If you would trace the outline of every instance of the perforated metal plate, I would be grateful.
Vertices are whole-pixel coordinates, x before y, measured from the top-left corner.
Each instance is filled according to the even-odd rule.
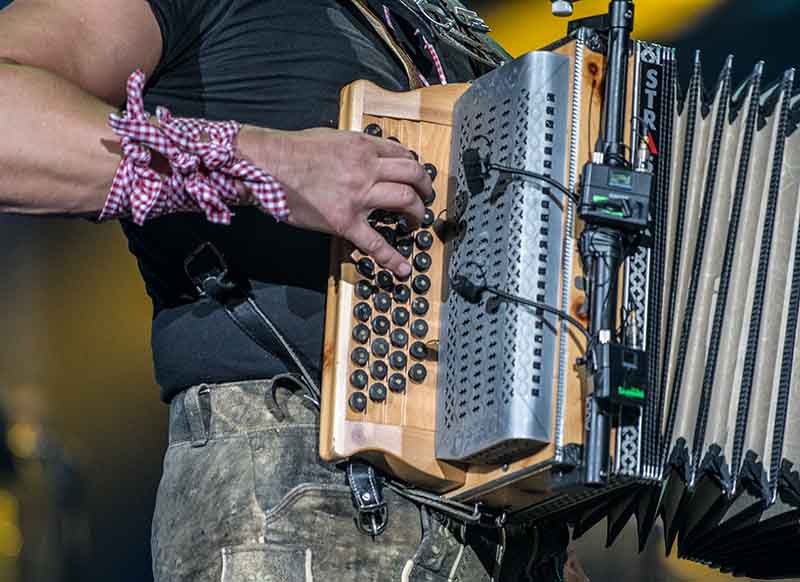
[[[559,298],[563,224],[561,194],[539,181],[492,171],[480,193],[470,194],[463,165],[463,152],[474,148],[497,164],[543,173],[563,180],[567,159],[566,144],[571,68],[569,58],[549,53],[531,53],[476,81],[456,105],[451,174],[455,179],[448,194],[448,217],[459,220],[461,236],[447,245],[449,277],[459,274],[519,296],[556,307]],[[446,287],[443,311],[437,410],[437,458],[482,463],[504,462],[522,456],[551,441],[553,386],[557,349],[557,319],[520,304],[497,301],[487,292],[479,303],[470,303]]]

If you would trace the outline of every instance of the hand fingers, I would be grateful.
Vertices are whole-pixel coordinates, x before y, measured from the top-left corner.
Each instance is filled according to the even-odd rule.
[[[370,209],[381,209],[400,213],[406,216],[415,225],[421,222],[424,216],[425,208],[420,197],[415,189],[407,184],[382,182],[374,185],[367,195],[366,202]]]
[[[393,182],[407,184],[413,187],[423,198],[431,195],[433,189],[431,179],[420,164],[414,160],[399,159],[391,158],[381,158],[378,160],[377,177],[376,182]]]
[[[414,159],[409,149],[398,142],[391,140],[381,138],[373,137],[374,142],[377,148],[378,156],[382,158],[395,158]]]
[[[411,274],[411,264],[396,250],[374,229],[362,220],[349,234],[348,238],[354,244],[365,254],[371,257],[381,266],[391,271],[399,277],[405,279]]]

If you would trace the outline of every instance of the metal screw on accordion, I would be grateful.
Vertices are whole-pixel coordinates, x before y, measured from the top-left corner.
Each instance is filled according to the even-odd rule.
[[[383,133],[382,128],[378,125],[373,123],[368,125],[364,130],[364,133],[376,137],[382,137]]]

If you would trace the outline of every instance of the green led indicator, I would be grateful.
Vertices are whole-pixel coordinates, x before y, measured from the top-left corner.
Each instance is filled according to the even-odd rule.
[[[623,217],[625,216],[624,212],[620,211],[607,210],[603,210],[603,212],[609,215],[614,216]]]
[[[594,195],[593,198],[593,202],[605,202],[609,200],[609,196],[603,195]]]
[[[617,390],[619,395],[623,397],[631,398],[641,400],[645,399],[645,391],[640,388],[636,387],[630,387],[618,386]]]

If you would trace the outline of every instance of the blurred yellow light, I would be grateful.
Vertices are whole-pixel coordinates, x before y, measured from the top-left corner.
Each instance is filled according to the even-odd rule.
[[[16,524],[8,521],[0,520],[0,557],[9,558],[16,558],[20,555],[23,544],[22,534]]]
[[[523,53],[543,47],[565,35],[568,20],[552,16],[550,10],[551,3],[544,0],[535,2],[528,0],[509,0],[500,4],[497,8],[485,10],[484,17],[493,30],[492,36],[513,55],[517,56]],[[684,29],[705,12],[722,2],[721,0],[641,0],[636,2],[635,37],[645,40],[662,40],[667,39]],[[573,18],[581,18],[607,12],[609,0],[583,0],[575,4],[575,12]]]
[[[0,488],[0,520],[16,522],[18,518],[18,512],[19,506],[17,498],[13,494],[6,490]]]
[[[38,440],[38,432],[33,425],[26,423],[18,423],[11,426],[8,432],[7,438],[9,448],[14,455],[22,459],[28,459],[34,456],[37,448]]]

